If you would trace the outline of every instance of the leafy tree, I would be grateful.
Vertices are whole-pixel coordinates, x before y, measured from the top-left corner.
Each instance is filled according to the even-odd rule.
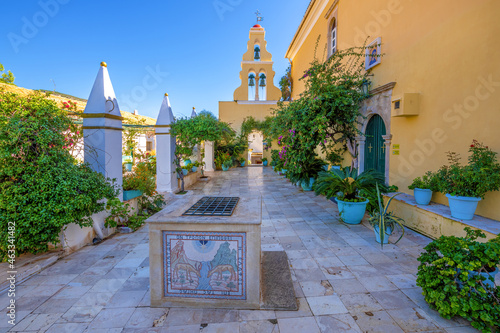
[[[221,122],[211,113],[208,111],[204,110],[194,118],[182,118],[176,119],[175,123],[171,125],[171,132],[176,138],[176,145],[175,160],[176,170],[178,175],[181,180],[181,193],[184,192],[184,175],[182,171],[181,161],[187,159],[193,155],[194,147],[204,141],[219,141],[231,135],[232,131],[228,124]]]
[[[356,157],[355,144],[355,137],[361,133],[358,128],[361,123],[360,103],[367,97],[362,90],[363,85],[368,81],[368,73],[364,68],[365,47],[356,47],[338,51],[324,62],[315,59],[301,79],[305,81],[305,89],[299,99],[286,103],[280,103],[275,111],[272,131],[273,137],[277,138],[281,147],[280,158],[284,160],[283,168],[288,170],[287,176],[300,179],[307,171],[307,162],[315,159],[318,155],[318,148],[331,159],[336,160],[332,154],[340,155],[348,149],[354,161]]]
[[[14,84],[15,77],[14,76],[10,70],[6,72],[8,73],[2,73],[1,77],[0,78],[0,82],[6,83],[9,84]],[[4,72],[4,67],[0,62],[0,72]]]
[[[291,99],[292,82],[291,71],[291,64],[287,69],[285,75],[280,79],[279,84],[282,95],[282,101],[290,101]]]
[[[75,223],[81,226],[92,226],[92,215],[105,210],[104,198],[113,198],[118,194],[118,190],[114,188],[104,176],[90,169],[88,165],[78,163],[70,153],[67,140],[76,129],[66,112],[58,108],[55,102],[44,98],[42,94],[35,93],[26,97],[0,91],[0,257],[5,259],[15,244],[16,254],[28,252],[34,253],[46,251],[49,244],[59,244],[59,234],[68,224]]]

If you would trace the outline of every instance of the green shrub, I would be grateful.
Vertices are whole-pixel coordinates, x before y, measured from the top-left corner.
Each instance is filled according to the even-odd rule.
[[[490,191],[498,191],[500,188],[500,164],[497,160],[497,153],[492,151],[486,146],[474,140],[469,149],[468,165],[461,165],[459,155],[453,152],[448,152],[449,165],[442,166],[437,173],[439,191],[456,196],[477,197],[484,198],[485,194]]]
[[[479,237],[485,238],[484,234],[477,230],[472,230],[466,227],[467,237],[443,236],[427,245],[425,250],[418,259],[421,263],[418,268],[417,279],[417,285],[421,287],[426,301],[444,317],[448,319],[454,316],[460,316],[470,321],[472,326],[484,332],[497,332],[500,328],[500,286],[492,287],[484,282],[486,278],[478,274],[472,274],[470,272],[485,273],[497,267],[500,262],[500,243],[498,237],[492,241],[482,243],[476,240]]]
[[[437,178],[436,174],[431,172],[432,171],[428,171],[421,177],[419,177],[415,178],[410,186],[407,187],[411,190],[412,190],[416,188],[423,189],[429,189],[433,191],[437,191],[438,190],[437,185]]]
[[[25,97],[10,93],[0,92],[0,257],[5,260],[9,245],[9,236],[14,236],[16,254],[28,252],[35,253],[47,251],[49,243],[55,244],[59,243],[59,234],[68,224],[75,223],[82,227],[92,225],[91,215],[105,210],[104,203],[101,199],[115,197],[118,192],[103,175],[92,170],[86,165],[80,164],[70,155],[70,150],[74,143],[71,138],[76,129],[66,112],[59,109],[53,101],[46,99],[39,93]],[[8,226],[14,224],[16,229],[9,232]]]

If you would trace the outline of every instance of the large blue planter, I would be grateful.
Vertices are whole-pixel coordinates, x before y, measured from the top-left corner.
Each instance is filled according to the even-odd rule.
[[[429,204],[432,197],[432,191],[429,189],[425,189],[415,188],[414,191],[414,197],[417,204],[422,205],[427,205]]]
[[[228,171],[229,169],[229,167],[225,167],[223,164],[221,167],[223,171]]]
[[[391,228],[387,227],[386,226],[386,231],[385,233],[384,240],[383,244],[388,244],[389,238],[389,237],[392,233],[393,230]],[[374,230],[376,238],[376,242],[381,243],[379,227],[380,226],[374,226]]]
[[[126,171],[131,172],[132,170],[132,168],[133,164],[131,163],[125,163],[125,167]]]
[[[497,268],[492,272],[483,272],[479,273],[476,271],[468,271],[469,275],[468,274],[469,279],[479,274],[480,275],[486,278],[487,279],[482,282],[486,286],[490,286],[491,288],[495,288],[495,277],[497,273],[498,275],[499,269]],[[458,286],[461,287],[463,285],[461,281],[456,281],[458,282]],[[489,280],[490,275],[493,280],[494,281]],[[460,269],[457,269],[457,272],[460,273]]]
[[[142,195],[142,191],[138,190],[132,190],[128,191],[123,191],[123,201],[127,201],[133,199]]]
[[[191,170],[193,171],[191,172],[196,172],[197,171],[197,167],[195,166],[193,166]]]
[[[263,166],[267,166],[268,165],[268,161],[266,160],[267,161],[263,161]]]
[[[187,159],[189,160],[185,160],[184,162],[184,166],[186,166],[191,163],[192,163],[191,160]]]
[[[338,204],[339,214],[343,222],[350,224],[360,224],[364,216],[366,209],[367,204],[369,200],[362,202],[347,202],[334,198]]]
[[[245,166],[245,161],[244,161],[243,162],[242,161],[240,165],[242,166],[240,167],[243,167]]]
[[[300,185],[304,191],[312,191],[312,189],[315,179],[311,177],[308,182],[304,180],[302,181]]]
[[[183,174],[185,177],[188,173],[188,170],[186,169],[182,169]]]
[[[452,217],[463,220],[469,220],[473,219],[475,211],[477,207],[478,203],[482,198],[469,197],[457,196],[453,196],[449,194],[445,194],[448,199]]]

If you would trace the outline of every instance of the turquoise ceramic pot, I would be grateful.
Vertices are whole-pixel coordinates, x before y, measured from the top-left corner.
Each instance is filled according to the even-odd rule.
[[[229,169],[229,168],[224,166],[223,164],[222,166],[221,166],[223,171],[228,171]]]
[[[126,163],[125,166],[126,171],[131,172],[132,170],[132,168],[133,164],[131,163]]]
[[[367,204],[369,200],[362,202],[347,202],[334,198],[338,204],[339,213],[341,218],[345,223],[350,224],[360,224],[364,216],[366,209]]]
[[[479,201],[481,200],[481,198],[469,197],[457,196],[453,196],[449,194],[445,194],[448,199],[452,217],[463,220],[472,220]]]
[[[133,199],[142,195],[142,191],[138,190],[132,190],[128,191],[123,191],[123,201],[127,201]]]
[[[185,160],[184,162],[184,166],[186,166],[191,163],[192,163],[191,160],[187,159],[189,160]]]
[[[391,235],[393,230],[391,228],[387,227],[386,226],[386,230],[384,238],[384,244],[388,244],[388,240],[390,235]],[[380,230],[379,226],[374,226],[374,230],[376,238],[376,242],[381,244],[380,233],[379,229]]]
[[[268,161],[266,160],[267,161],[263,161],[263,166],[267,166],[268,165]]]
[[[416,203],[420,205],[427,205],[429,204],[432,197],[432,191],[429,189],[425,189],[415,188],[414,191],[414,195]]]
[[[308,182],[304,180],[300,184],[303,190],[306,191],[312,191],[312,188],[315,180],[314,178],[310,178]]]

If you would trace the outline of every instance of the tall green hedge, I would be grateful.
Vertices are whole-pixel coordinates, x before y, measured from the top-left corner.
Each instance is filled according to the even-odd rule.
[[[48,243],[59,244],[59,234],[69,223],[75,223],[81,226],[92,226],[92,214],[105,210],[101,199],[114,197],[118,192],[104,176],[92,170],[86,165],[78,163],[72,156],[69,151],[73,143],[71,138],[76,129],[71,120],[64,111],[58,108],[56,104],[39,93],[25,97],[11,93],[0,91],[0,258],[5,260],[9,249],[15,245],[16,255],[27,252],[36,253],[48,250]]]

